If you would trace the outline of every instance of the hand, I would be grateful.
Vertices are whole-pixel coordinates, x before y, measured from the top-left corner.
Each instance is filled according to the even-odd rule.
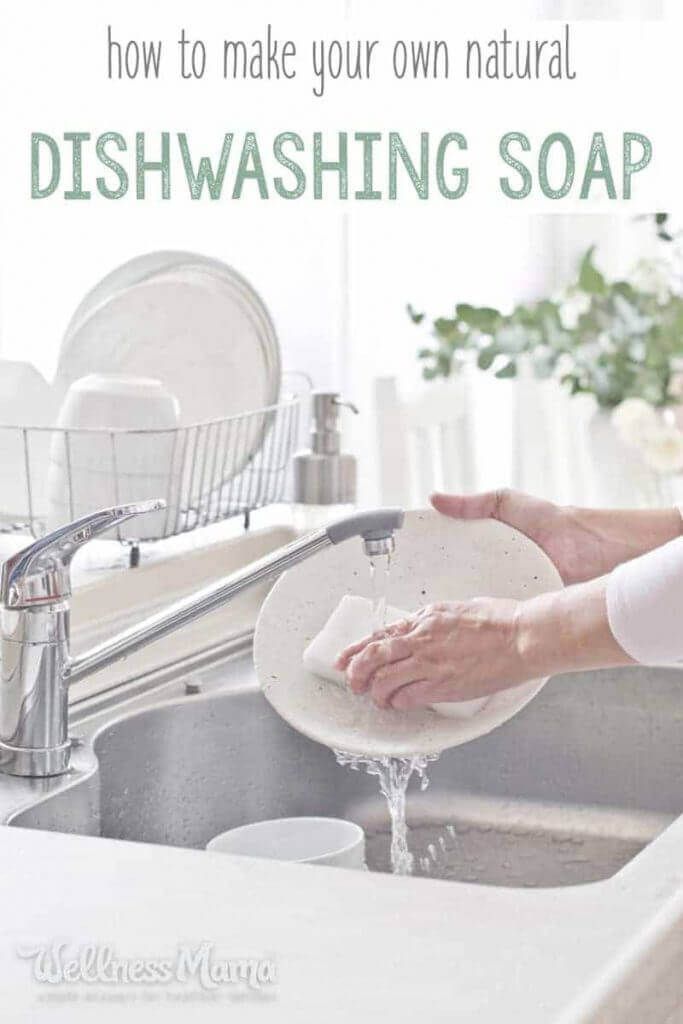
[[[541,547],[556,566],[565,584],[571,584],[595,578],[609,572],[617,565],[662,545],[681,534],[683,523],[678,509],[632,510],[584,509],[558,505],[511,490],[503,489],[470,496],[434,494],[431,499],[434,509],[448,516],[461,519],[494,518],[519,530]]]
[[[526,670],[517,650],[516,619],[520,602],[509,600],[477,599],[466,602],[449,602],[425,607],[413,616],[378,632],[346,650],[336,664],[339,669],[347,672],[348,685],[355,694],[369,693],[377,707],[406,709],[421,707],[437,702],[462,701],[485,696],[527,679]]]
[[[368,693],[380,708],[413,709],[441,702],[462,701],[489,695],[531,679],[567,672],[633,664],[611,634],[606,609],[606,577],[594,581],[522,601],[480,598],[465,602],[450,602],[425,607],[413,616],[392,625],[347,648],[337,661],[337,668],[346,672],[348,684],[355,694]]]

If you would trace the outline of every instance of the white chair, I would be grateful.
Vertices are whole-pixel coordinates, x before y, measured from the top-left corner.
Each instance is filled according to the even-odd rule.
[[[429,382],[414,394],[402,395],[395,377],[376,378],[375,397],[379,490],[381,503],[415,507],[424,506],[429,493],[435,490],[454,492],[471,492],[476,485],[469,399],[468,374],[463,374],[449,380]]]
[[[554,379],[536,380],[526,360],[520,360],[518,377],[515,382],[512,421],[512,454],[511,485],[519,490],[560,503],[591,503],[588,499],[594,460],[592,448],[587,435],[588,425],[593,409],[592,403],[584,401],[584,396],[570,397],[568,391]]]
[[[378,498],[383,504],[423,507],[431,490],[464,493],[500,486],[510,486],[556,502],[607,507],[654,507],[673,502],[663,484],[632,450],[625,448],[615,435],[608,413],[598,411],[591,396],[572,396],[555,380],[536,381],[523,359],[515,381],[494,381],[479,371],[469,368],[454,378],[425,383],[414,393],[403,393],[393,376],[375,380]]]
[[[570,396],[566,388],[555,380],[536,381],[522,360],[514,392],[512,486],[559,503],[607,507],[654,507],[671,502],[662,482],[646,465],[638,453],[620,441],[610,420],[609,412],[599,410],[593,397],[589,395]]]

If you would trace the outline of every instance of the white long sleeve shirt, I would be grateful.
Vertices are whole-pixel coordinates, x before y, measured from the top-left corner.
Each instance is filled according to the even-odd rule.
[[[626,653],[637,662],[648,664],[658,664],[683,661],[683,536],[648,553],[621,565],[612,571],[608,580],[606,597],[609,624],[614,637]]]

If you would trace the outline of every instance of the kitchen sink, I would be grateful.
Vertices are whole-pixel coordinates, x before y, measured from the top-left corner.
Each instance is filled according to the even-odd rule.
[[[430,766],[427,791],[412,782],[408,800],[411,849],[415,855],[417,874],[481,884],[512,887],[565,886],[611,878],[683,812],[683,676],[677,669],[632,668],[556,678],[517,717],[487,736],[445,753]],[[50,780],[19,809],[5,816],[6,824],[201,849],[218,832],[251,821],[292,815],[325,815],[349,818],[366,828],[369,869],[388,870],[388,815],[375,778],[338,766],[331,751],[297,733],[276,715],[257,688],[248,649],[190,676],[180,674],[122,702],[108,697],[103,707],[88,701],[74,709],[72,730],[80,739],[71,776]]]

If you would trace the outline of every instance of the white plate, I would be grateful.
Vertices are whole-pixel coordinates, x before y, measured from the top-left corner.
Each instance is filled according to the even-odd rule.
[[[374,756],[402,756],[436,753],[488,733],[520,711],[540,689],[546,680],[535,680],[494,695],[478,713],[466,719],[447,718],[431,710],[408,712],[376,709],[367,698],[358,698],[347,689],[325,681],[305,670],[302,660],[304,650],[345,594],[371,595],[369,564],[359,540],[354,539],[325,551],[284,574],[271,591],[260,614],[255,637],[255,661],[259,682],[267,699],[286,721],[309,737],[335,749]],[[407,512],[405,526],[396,534],[396,550],[389,579],[388,603],[413,611],[428,603],[484,596],[515,598],[530,597],[562,586],[559,574],[544,552],[524,535],[497,521],[458,522],[429,511]]]
[[[55,381],[56,389],[63,395],[74,380],[94,372],[157,377],[179,399],[183,426],[261,409],[278,402],[281,370],[279,347],[272,322],[260,297],[239,274],[218,261],[190,253],[161,252],[142,257],[121,266],[97,285],[81,303],[68,328],[61,349]]]

